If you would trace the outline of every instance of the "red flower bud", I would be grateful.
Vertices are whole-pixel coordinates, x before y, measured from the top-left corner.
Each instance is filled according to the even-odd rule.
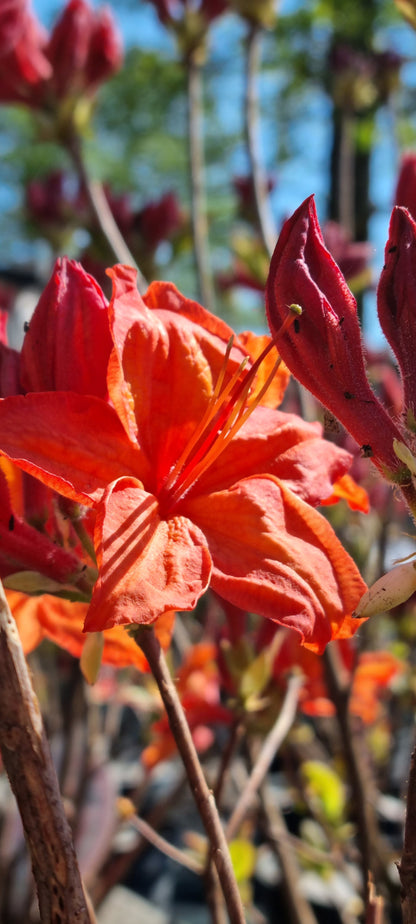
[[[406,208],[395,207],[392,213],[387,244],[385,251],[385,265],[381,274],[378,289],[378,316],[384,333],[398,361],[403,385],[404,408],[412,411],[412,417],[407,419],[410,425],[416,414],[416,385],[415,364],[416,342],[416,223]]]
[[[401,164],[394,201],[396,206],[403,206],[409,210],[412,216],[416,218],[416,153],[408,153],[403,158]]]
[[[96,11],[85,69],[85,87],[94,88],[114,74],[121,67],[123,59],[123,50],[121,37],[115,25],[110,9],[106,7]]]
[[[40,89],[52,71],[44,53],[44,49],[46,40],[44,30],[29,10],[26,1],[14,5],[10,2],[0,12],[0,103],[23,103],[35,107],[39,105]]]
[[[52,85],[58,98],[62,98],[73,92],[77,93],[95,87],[118,69],[122,60],[121,40],[115,28],[111,14],[107,9],[95,12],[86,0],[70,0],[52,32],[47,51],[49,59],[53,67]]]
[[[106,299],[96,281],[86,273],[78,263],[62,258],[57,261],[51,278],[42,294],[29,325],[22,348],[20,374],[23,391],[39,391],[68,390],[105,398],[107,394],[106,378],[108,361],[112,345],[110,334]]]
[[[312,196],[304,202],[284,225],[272,259],[266,290],[266,302],[269,325],[280,355],[293,374],[339,419],[360,445],[371,447],[371,454],[376,464],[391,475],[401,467],[393,448],[393,440],[403,437],[369,386],[365,369],[355,300],[339,268],[325,247]],[[288,305],[298,303],[304,312],[287,331],[280,335],[279,331],[288,311]]]
[[[73,89],[80,90],[83,84],[83,74],[87,58],[94,14],[90,6],[83,0],[70,0],[53,29],[48,46],[47,53],[53,68],[52,84],[58,98],[63,98]]]

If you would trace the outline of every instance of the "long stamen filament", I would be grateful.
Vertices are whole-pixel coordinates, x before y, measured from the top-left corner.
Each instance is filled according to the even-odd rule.
[[[233,344],[233,338],[231,338],[227,346],[224,363],[204,414],[192,436],[170,472],[163,487],[165,491],[169,491],[180,472],[189,461],[191,452],[199,442],[208,426],[217,415],[237,383],[249,359],[248,356],[244,358],[221,393],[220,392],[224,379],[229,358]]]
[[[172,503],[176,503],[203,474],[234,437],[261,401],[268,389],[281,363],[281,359],[279,356],[264,384],[249,406],[245,406],[246,392],[241,395],[237,404],[233,409],[229,417],[227,428],[216,434],[217,438],[205,454],[197,464],[186,468],[179,479],[171,496]],[[250,380],[247,384],[247,392],[251,386],[252,380],[250,375]]]
[[[223,387],[229,359],[233,345],[233,337],[227,345],[223,365],[204,414],[194,433],[171,470],[163,486],[162,493],[169,496],[169,506],[175,505],[210,466],[233,438],[262,400],[270,385],[281,363],[281,357],[278,358],[263,385],[249,404],[248,400],[253,382],[260,366],[269,352],[274,346],[273,340],[269,343],[241,380],[241,374],[250,357],[245,357],[233,374],[227,384]],[[302,312],[300,305],[290,305],[288,313],[278,333],[279,336],[285,332]]]

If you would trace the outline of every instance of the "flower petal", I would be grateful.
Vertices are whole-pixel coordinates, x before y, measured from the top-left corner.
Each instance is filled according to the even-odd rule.
[[[226,448],[198,483],[196,490],[200,493],[205,494],[224,489],[249,476],[261,474],[271,474],[284,480],[289,488],[303,499],[315,506],[332,494],[334,482],[348,471],[352,460],[350,454],[322,438],[322,426],[318,423],[309,423],[294,415],[262,407],[258,407]]]
[[[263,476],[238,483],[231,490],[189,500],[183,504],[184,510],[204,531],[213,562],[211,585],[221,596],[233,603],[297,630],[306,645],[320,652],[332,638],[353,634],[355,630],[351,614],[362,594],[365,585],[354,563],[344,550],[327,521],[316,511],[297,497],[275,478]]]
[[[136,439],[152,463],[153,478],[146,486],[156,492],[193,434],[197,425],[203,417],[220,371],[223,367],[227,344],[232,334],[232,330],[196,303],[186,299],[170,284],[152,284],[145,300],[154,310],[144,307],[136,288],[134,271],[127,267],[117,266],[110,273],[113,280],[113,294],[110,307],[113,335],[116,349],[110,361],[108,381],[111,399],[130,438]],[[246,354],[241,347],[233,347],[227,366],[227,378],[233,374]],[[124,315],[136,320],[128,327]]]
[[[26,654],[33,650],[45,637],[66,650],[75,657],[80,658],[86,638],[83,628],[88,604],[72,602],[45,594],[38,597],[31,597],[19,592],[7,591],[7,596],[13,615],[16,620],[23,647]],[[133,639],[121,625],[108,630],[104,634],[104,648],[101,663],[119,667],[134,666],[139,670],[148,671],[149,667],[143,654]],[[161,617],[155,625],[155,631],[164,648],[168,647],[172,632],[175,614],[170,612]]]
[[[0,467],[0,577],[5,577],[18,571],[27,570],[38,571],[54,580],[65,583],[76,579],[81,573],[83,566],[74,553],[57,544],[45,533],[40,532],[24,520],[12,506],[11,500],[12,496],[6,476],[4,472]],[[13,493],[14,484],[12,479],[11,485]]]
[[[108,488],[97,512],[95,540],[99,573],[85,624],[86,631],[103,630],[115,625],[134,623],[143,624],[150,623],[168,610],[191,610],[208,585],[211,573],[211,560],[204,537],[199,528],[182,516],[175,516],[167,520],[160,520],[156,498],[142,489],[140,482],[132,478],[121,478]]]
[[[92,396],[83,396],[65,392],[47,392],[7,398],[0,401],[0,453],[16,462],[20,467],[63,495],[88,505],[100,498],[108,484],[124,474],[131,474],[143,479],[147,473],[147,465],[139,449],[130,443],[113,409],[105,402]]]
[[[340,477],[334,482],[333,487],[332,494],[320,502],[324,506],[331,505],[338,502],[342,498],[347,502],[351,510],[356,510],[364,513],[368,513],[370,509],[370,503],[368,494],[366,490],[355,482],[355,481],[348,473]]]

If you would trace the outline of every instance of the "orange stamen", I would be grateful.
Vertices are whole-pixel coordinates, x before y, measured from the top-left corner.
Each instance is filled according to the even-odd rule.
[[[170,511],[210,466],[234,437],[261,401],[272,382],[282,358],[278,358],[262,387],[250,402],[248,401],[255,377],[261,364],[274,345],[272,340],[250,368],[242,379],[241,375],[249,357],[245,357],[233,374],[227,384],[223,386],[233,342],[232,337],[227,346],[222,368],[205,412],[193,435],[170,472],[159,494],[159,500],[162,506],[166,502]],[[287,330],[301,311],[298,305],[291,305],[281,328],[279,335]]]

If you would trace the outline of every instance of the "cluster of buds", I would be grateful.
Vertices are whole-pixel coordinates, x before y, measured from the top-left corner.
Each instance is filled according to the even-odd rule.
[[[29,223],[49,241],[57,251],[67,242],[74,230],[82,226],[88,230],[92,241],[83,252],[81,258],[84,266],[96,276],[103,287],[109,282],[105,274],[106,263],[100,261],[100,254],[94,246],[94,224],[89,203],[84,189],[74,175],[60,171],[54,171],[41,178],[33,179],[26,188],[26,216]],[[140,261],[145,275],[151,277],[155,275],[156,252],[162,243],[175,241],[186,228],[187,216],[174,192],[168,191],[155,200],[148,200],[139,209],[135,208],[130,195],[126,193],[117,194],[107,185],[104,190],[108,204],[119,229],[131,250],[140,254]]]
[[[91,97],[99,85],[119,69],[122,62],[122,50],[121,41],[109,10],[105,8],[95,11],[86,0],[69,0],[49,36],[32,13],[26,0],[12,0],[0,14],[0,103],[22,103],[34,109],[53,112],[59,103],[84,96]]]

